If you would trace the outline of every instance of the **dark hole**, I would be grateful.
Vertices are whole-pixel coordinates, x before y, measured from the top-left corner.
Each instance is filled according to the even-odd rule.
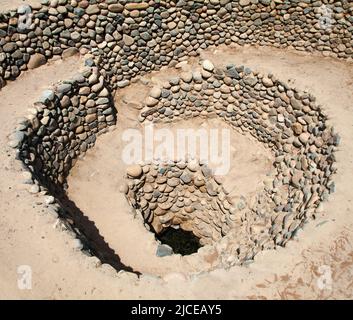
[[[191,232],[182,230],[181,228],[175,229],[171,227],[167,229],[162,233],[157,235],[157,239],[161,241],[164,244],[169,245],[173,249],[174,253],[184,255],[189,255],[196,252],[201,246],[198,238]]]

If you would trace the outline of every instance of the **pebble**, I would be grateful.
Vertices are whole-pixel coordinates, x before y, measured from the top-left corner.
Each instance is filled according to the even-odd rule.
[[[247,6],[252,2],[249,0],[240,0],[239,3],[241,6]]]
[[[302,125],[300,123],[296,122],[295,124],[294,122],[292,129],[293,127],[293,130],[296,135],[300,135],[302,133],[303,129]]]
[[[267,77],[264,77],[262,80],[263,84],[267,87],[272,87],[273,85],[273,84],[272,80]]]
[[[24,132],[20,131],[17,131],[11,135],[10,138],[9,146],[13,148],[16,148],[20,146],[20,145],[23,141],[25,137],[25,136]]]
[[[41,54],[37,53],[31,56],[29,61],[27,65],[28,68],[30,69],[34,69],[39,67],[47,63],[45,56]]]
[[[126,46],[130,46],[134,44],[134,39],[131,37],[125,34],[124,33],[123,38],[124,43]]]
[[[211,61],[207,60],[205,60],[202,65],[203,69],[209,72],[212,72],[214,70],[214,66]]]
[[[40,187],[37,185],[36,184],[32,185],[29,189],[29,192],[32,194],[36,194],[40,192]]]
[[[174,254],[173,249],[169,246],[165,244],[160,244],[162,245],[158,245],[156,253],[156,256],[161,257],[170,256]]]
[[[44,200],[44,203],[48,205],[53,204],[55,202],[55,198],[52,196],[46,196]]]
[[[125,7],[121,4],[117,3],[113,3],[108,6],[108,10],[115,13],[119,13],[123,12],[124,8]]]
[[[175,186],[179,185],[180,181],[179,183],[179,179],[175,178],[171,178],[173,179],[169,179],[168,178],[167,183],[170,187],[177,187]]]
[[[191,175],[185,172],[180,176],[180,180],[185,184],[187,184],[191,182],[192,180],[192,179]]]
[[[73,244],[73,248],[76,250],[81,250],[83,249],[83,245],[80,239],[74,239],[72,243]]]
[[[100,10],[98,6],[99,5],[89,5],[86,9],[86,11],[85,9],[86,14],[90,15],[97,14],[101,11]]]
[[[128,3],[125,5],[125,9],[130,10],[140,10],[147,9],[149,6],[149,4],[145,2],[142,2],[138,3]]]
[[[135,178],[136,178],[140,177],[142,173],[142,169],[140,165],[132,165],[127,168],[127,174],[132,177]]]

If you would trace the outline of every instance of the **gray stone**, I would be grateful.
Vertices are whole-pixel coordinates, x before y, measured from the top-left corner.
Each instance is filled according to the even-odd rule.
[[[103,97],[96,100],[96,105],[101,105],[108,104],[109,102],[109,98],[105,98]]]
[[[44,202],[48,205],[53,204],[55,202],[55,198],[52,196],[47,196],[44,198]]]
[[[76,42],[79,42],[81,39],[81,35],[80,33],[75,31],[76,32],[71,33],[71,39]]]
[[[152,38],[153,37],[149,34],[151,33],[146,32],[142,32],[140,35],[142,39],[146,41],[150,41]]]
[[[192,176],[188,173],[184,172],[180,177],[181,181],[185,184],[187,184],[191,182],[192,180]]]
[[[300,101],[299,101],[294,98],[293,97],[290,101],[291,104],[294,110],[300,110],[302,109],[302,105]]]
[[[246,77],[245,79],[244,77],[244,82],[245,84],[253,87],[258,82],[257,78],[253,77]]]
[[[230,78],[239,80],[240,78],[240,76],[238,72],[235,67],[236,66],[227,66],[226,74],[230,77]]]
[[[167,108],[164,113],[165,116],[172,116],[174,114],[173,110],[172,110],[169,108]]]
[[[7,53],[9,53],[14,51],[18,48],[17,47],[16,43],[12,42],[10,42],[6,43],[3,47],[3,51]]]
[[[79,7],[75,8],[74,9],[74,14],[81,17],[82,16],[85,14],[85,10],[82,8],[77,8]]]
[[[25,136],[24,132],[20,131],[17,131],[11,135],[10,138],[9,146],[13,147],[11,148],[16,148],[21,144],[25,137]]]
[[[123,88],[129,85],[130,81],[128,80],[121,80],[123,81],[119,81],[117,84],[119,88]]]
[[[51,37],[52,36],[52,32],[50,28],[51,27],[46,27],[43,31],[43,35],[46,36]]]
[[[172,86],[176,86],[179,85],[180,81],[180,77],[176,76],[175,76],[173,77],[169,80],[169,81]]]
[[[58,85],[56,89],[58,93],[64,94],[69,92],[70,91],[72,86],[70,86],[72,85],[68,83],[64,83],[59,85]]]
[[[45,103],[49,101],[53,101],[55,96],[55,93],[51,90],[44,90],[39,100],[40,102]]]
[[[73,248],[76,250],[82,250],[84,246],[83,245],[81,241],[81,240],[76,238],[76,239],[73,240],[72,245],[73,243]]]
[[[0,53],[0,63],[5,61],[6,59],[6,54],[4,53]]]
[[[40,187],[37,185],[35,184],[31,186],[28,191],[32,194],[36,194],[40,192]]]
[[[162,245],[158,245],[157,249],[156,254],[158,257],[163,257],[173,255],[173,249],[169,246],[165,244],[160,244]]]
[[[193,80],[197,83],[203,82],[202,81],[202,76],[200,72],[199,71],[195,71],[191,74],[193,75]]]
[[[13,55],[11,55],[13,59],[21,59],[23,58],[23,54],[21,50],[17,49],[16,51],[11,54]]]

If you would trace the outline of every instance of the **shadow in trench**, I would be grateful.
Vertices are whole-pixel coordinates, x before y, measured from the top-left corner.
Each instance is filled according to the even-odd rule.
[[[76,205],[73,201],[69,199],[65,193],[61,192],[60,194],[56,194],[56,199],[69,216],[69,218],[73,220],[73,227],[76,227],[85,236],[87,244],[91,252],[100,259],[102,263],[106,263],[111,265],[115,269],[118,271],[124,270],[125,271],[132,272],[138,275],[141,275],[141,273],[132,269],[131,267],[125,265],[121,262],[120,258],[104,239],[104,238],[100,233],[94,222],[89,219]]]
[[[60,207],[59,214],[63,221],[68,224],[82,242],[84,246],[84,250],[87,250],[95,256],[99,258],[102,263],[106,263],[110,265],[118,271],[122,270],[141,275],[141,273],[122,263],[120,258],[104,239],[93,221],[89,220],[73,201],[69,199],[65,191],[64,187],[67,183],[66,178],[72,166],[72,160],[65,164],[62,174],[64,178],[64,182],[53,182],[51,173],[55,176],[58,168],[52,168],[50,164],[55,163],[57,155],[61,153],[60,147],[68,147],[61,143],[60,144],[56,138],[52,138],[51,143],[53,144],[54,152],[44,142],[42,136],[35,135],[35,130],[26,137],[26,141],[22,143],[21,147],[16,157],[21,160],[25,169],[29,169],[41,186],[45,187],[56,200]],[[117,110],[114,104],[114,99],[112,95],[108,97],[112,108],[113,122],[116,123],[117,119]],[[89,142],[95,144],[95,138]],[[35,159],[31,161],[31,152]],[[110,93],[111,89],[105,84]],[[44,176],[49,172],[49,177]]]

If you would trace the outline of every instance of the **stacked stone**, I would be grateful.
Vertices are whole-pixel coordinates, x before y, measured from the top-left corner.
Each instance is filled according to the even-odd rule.
[[[351,60],[353,55],[353,9],[351,1],[299,1],[245,0],[146,1],[104,0],[43,0],[41,5],[32,5],[32,21],[27,25],[19,24],[29,7],[21,6],[18,11],[0,13],[0,89],[6,81],[15,79],[24,70],[36,68],[55,56],[67,57],[78,52],[85,53],[90,51],[92,56],[84,62],[89,68],[72,80],[62,82],[52,90],[46,91],[27,117],[21,120],[10,139],[10,145],[20,150],[20,157],[42,183],[61,187],[76,158],[94,144],[97,134],[115,123],[114,108],[111,102],[111,94],[115,89],[127,86],[134,77],[159,68],[164,65],[173,65],[189,56],[197,56],[200,50],[215,45],[236,43],[241,44],[271,45],[312,52],[316,51],[328,56]],[[331,175],[336,171],[334,150],[340,139],[328,125],[325,116],[310,94],[302,93],[269,75],[262,75],[240,66],[229,65],[225,70],[218,70],[209,62],[204,62],[202,70],[171,79],[161,88],[154,88],[140,116],[140,121],[171,121],[180,117],[206,116],[216,114],[239,130],[249,133],[271,148],[275,155],[275,179],[267,183],[263,192],[247,205],[236,205],[237,214],[230,214],[230,218],[236,216],[237,226],[227,231],[231,224],[214,224],[211,229],[191,227],[206,244],[224,235],[229,247],[220,260],[222,265],[242,263],[252,258],[258,251],[285,244],[335,188]],[[211,196],[208,192],[204,200],[207,205]]]
[[[249,133],[272,150],[275,157],[275,178],[266,185],[263,192],[257,195],[255,201],[247,198],[247,202],[255,204],[248,207],[242,206],[236,209],[244,222],[254,228],[243,228],[244,232],[237,230],[230,242],[237,246],[245,239],[251,240],[245,245],[249,250],[242,250],[241,260],[248,260],[260,250],[279,245],[285,245],[314,213],[320,202],[327,199],[329,193],[333,192],[335,188],[332,176],[336,170],[334,151],[339,142],[339,137],[327,123],[326,117],[312,95],[293,89],[270,74],[264,75],[254,72],[243,66],[229,65],[223,70],[214,67],[208,60],[202,62],[202,70],[185,73],[180,76],[172,78],[160,87],[154,87],[145,101],[139,117],[140,121],[167,122],[194,117],[217,115],[237,130]],[[237,227],[242,228],[242,223]],[[236,247],[233,252],[240,248]]]
[[[353,31],[352,4],[349,0],[335,1],[293,1],[284,3],[270,0],[252,1],[248,0],[236,1],[225,0],[167,1],[132,2],[123,0],[97,0],[93,1],[81,0],[43,0],[41,5],[22,6],[16,11],[0,13],[0,87],[4,86],[6,80],[14,79],[24,70],[34,68],[41,65],[54,56],[69,56],[81,50],[92,51],[101,58],[100,65],[114,88],[125,87],[133,77],[177,61],[186,56],[197,55],[199,51],[213,45],[236,43],[240,45],[248,44],[271,45],[278,47],[290,47],[304,51],[318,51],[330,56],[347,59],[352,58],[353,50],[352,29]],[[31,20],[26,13],[31,12]]]
[[[128,181],[125,191],[128,202],[141,214],[146,224],[152,227],[158,235],[169,227],[180,228],[184,230],[193,232],[195,236],[199,238],[202,245],[214,243],[219,240],[229,231],[232,224],[232,214],[230,202],[220,180],[213,176],[211,171],[207,166],[196,161],[179,162],[174,162],[137,165],[128,167],[127,174]]]
[[[30,114],[25,119],[21,120],[20,125],[15,133],[10,138],[10,146],[19,149],[20,157],[36,176],[46,184],[62,186],[69,171],[78,155],[85,153],[87,149],[93,146],[96,140],[96,135],[109,126],[115,124],[115,109],[113,108],[111,95],[105,84],[103,76],[99,74],[97,68],[87,68],[83,72],[76,75],[72,80],[59,83],[51,90],[46,90],[30,110]]]

